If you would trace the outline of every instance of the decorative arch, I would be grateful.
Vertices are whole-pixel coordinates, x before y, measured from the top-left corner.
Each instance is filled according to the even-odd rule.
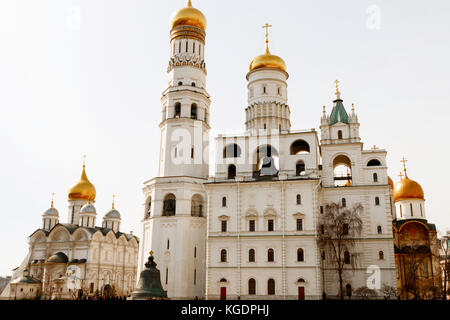
[[[68,230],[64,227],[60,225],[58,225],[52,229],[48,237],[49,241],[62,242],[69,241],[71,240],[71,236]]]
[[[234,164],[230,164],[228,167],[227,172],[227,178],[230,179],[234,179],[236,176],[237,170],[235,165]]]
[[[191,203],[191,216],[198,217],[203,217],[204,215],[203,211],[204,207],[204,202],[203,197],[199,194],[195,194],[192,196]]]
[[[162,216],[175,216],[176,212],[176,196],[172,193],[168,193],[164,198],[163,203],[163,207]]]
[[[305,174],[306,172],[305,168],[305,164],[303,160],[298,160],[296,164],[296,176],[300,176]]]
[[[88,231],[83,228],[80,228],[76,229],[72,236],[72,238],[76,241],[85,241],[90,239],[91,235]]]
[[[381,166],[381,162],[377,159],[372,159],[368,161],[367,166],[367,167],[376,166]]]
[[[347,155],[342,153],[337,155],[333,158],[332,164],[334,180],[335,182],[335,186],[342,186],[348,183],[352,183],[352,165],[351,158]]]
[[[310,153],[310,147],[308,143],[304,140],[300,139],[298,139],[291,144],[290,149],[290,153],[291,155],[304,154]]]

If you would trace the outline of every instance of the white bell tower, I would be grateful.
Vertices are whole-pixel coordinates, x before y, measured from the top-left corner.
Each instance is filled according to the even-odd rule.
[[[188,1],[187,5],[175,12],[171,21],[170,44],[170,56],[168,70],[168,88],[163,92],[162,101],[161,135],[158,177],[146,182],[143,189],[144,195],[143,235],[141,239],[141,249],[139,267],[141,269],[148,256],[148,252],[152,251],[161,273],[161,282],[169,297],[173,299],[192,299],[196,296],[202,298],[205,294],[206,260],[206,210],[207,196],[203,185],[207,180],[209,173],[209,145],[210,97],[206,89],[205,41],[206,33],[206,17]]]

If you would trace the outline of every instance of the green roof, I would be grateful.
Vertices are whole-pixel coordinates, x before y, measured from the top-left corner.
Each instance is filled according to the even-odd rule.
[[[334,103],[335,103],[330,116],[330,126],[339,122],[349,124],[348,114],[347,113],[342,102],[344,101],[340,99],[334,101]]]

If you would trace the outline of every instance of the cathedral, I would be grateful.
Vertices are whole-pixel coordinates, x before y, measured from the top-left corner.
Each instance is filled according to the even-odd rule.
[[[114,206],[114,196],[111,210],[103,216],[102,227],[96,226],[97,212],[95,206],[96,190],[94,185],[89,181],[83,164],[81,179],[68,191],[68,214],[66,223],[60,222],[59,217],[59,212],[53,205],[53,199],[50,208],[42,214],[42,226],[28,237],[29,250],[27,255],[19,267],[15,268],[11,281],[2,294],[2,298],[11,299],[75,299],[88,296],[100,295],[109,296],[128,296],[135,288],[139,247],[139,239],[133,235],[120,232],[121,214]]]
[[[206,87],[206,17],[188,1],[187,5],[174,13],[171,20],[168,86],[161,98],[161,131],[158,176],[144,183],[143,191],[144,197],[143,231],[138,268],[146,261],[148,251],[155,251],[155,259],[161,271],[161,282],[170,299],[191,299],[195,297],[210,299],[317,299],[338,297],[345,290],[346,298],[376,282],[374,289],[382,299],[381,287],[402,291],[404,267],[398,264],[408,246],[403,234],[412,224],[426,229],[423,236],[431,239],[417,251],[434,250],[434,226],[425,222],[423,195],[403,193],[409,180],[403,179],[396,186],[387,173],[387,151],[376,146],[365,149],[359,133],[360,124],[354,105],[347,110],[337,82],[330,112],[325,105],[320,118],[320,129],[292,130],[288,94],[288,69],[284,59],[270,52],[268,31],[271,26],[267,23],[265,51],[251,61],[247,75],[248,101],[245,111],[245,129],[238,135],[217,135],[214,142],[216,147],[214,175],[209,175],[209,141],[211,102]],[[321,221],[330,202],[345,209],[360,206],[361,227],[351,252],[343,252],[341,284],[331,258],[320,245],[318,240],[323,229]],[[427,273],[435,272],[430,262]]]

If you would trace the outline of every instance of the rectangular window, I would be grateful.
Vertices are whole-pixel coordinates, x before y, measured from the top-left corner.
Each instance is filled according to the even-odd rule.
[[[274,220],[270,219],[272,220],[268,220],[268,231],[274,231]]]
[[[323,206],[320,206],[320,213],[323,214],[324,210],[323,211]]]
[[[302,219],[297,219],[297,231],[302,231],[303,229],[303,223]]]
[[[223,221],[221,221],[221,232],[227,232],[227,221],[225,220]]]
[[[168,282],[168,268],[166,268],[165,285],[166,284],[167,286]]]
[[[194,285],[196,285],[196,269],[194,269]]]
[[[90,293],[93,293],[94,291],[94,283],[90,283]]]
[[[254,232],[255,230],[255,220],[250,220],[249,223],[249,230],[250,232]]]

